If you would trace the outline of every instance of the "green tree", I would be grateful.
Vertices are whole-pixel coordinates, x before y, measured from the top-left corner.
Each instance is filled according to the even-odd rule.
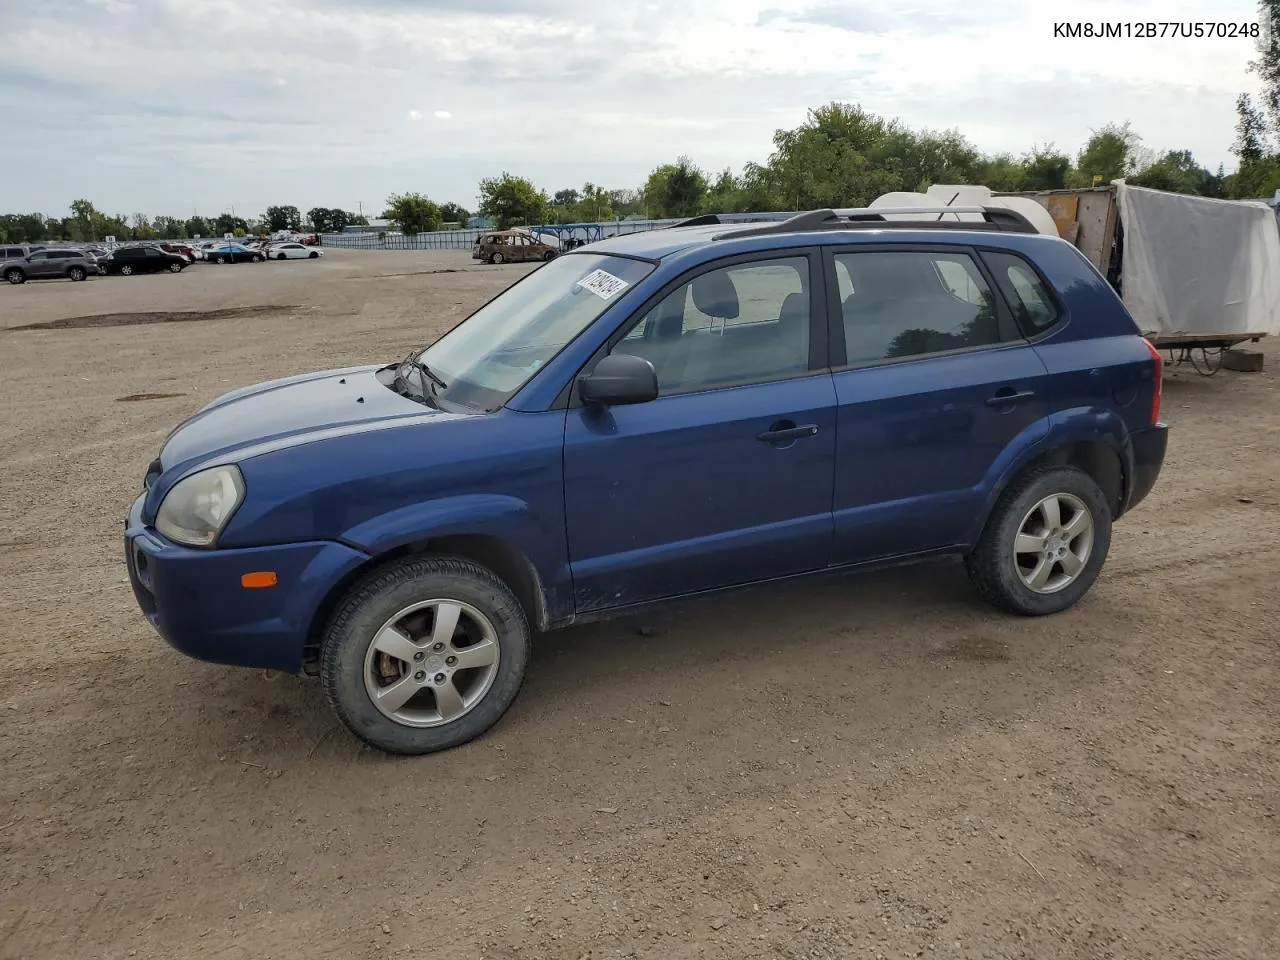
[[[480,215],[493,219],[502,230],[517,225],[534,225],[547,222],[550,200],[545,192],[538,189],[527,179],[514,176],[505,171],[500,176],[483,179],[479,185]]]
[[[556,192],[552,198],[552,203],[556,206],[561,207],[570,208],[577,204],[581,198],[578,191],[572,188],[567,188]]]
[[[625,217],[639,214],[643,214],[644,201],[640,190],[621,188],[607,191],[610,205],[616,217]]]
[[[440,209],[442,220],[447,223],[458,223],[464,225],[470,218],[470,214],[467,209],[456,203],[449,202],[442,205]]]
[[[597,222],[614,220],[614,213],[610,204],[608,192],[597,185],[587,182],[579,195],[579,199],[569,210],[570,218],[567,222]]]
[[[1061,189],[1065,188],[1073,170],[1070,158],[1050,145],[1036,147],[1021,160],[1026,172],[1025,189],[1035,191]]]
[[[297,207],[292,205],[272,206],[267,208],[263,216],[267,229],[273,232],[280,231],[299,231],[302,226],[302,217]]]
[[[329,208],[317,207],[307,211],[307,220],[318,233],[340,233],[346,225],[354,221],[354,215],[348,213],[340,208]]]
[[[1214,197],[1220,197],[1223,192],[1223,177],[1214,174],[1197,163],[1189,150],[1167,152],[1158,159],[1146,165],[1137,173],[1127,180],[1134,185],[1174,192]]]
[[[1134,173],[1142,140],[1131,128],[1129,122],[1118,125],[1109,123],[1093,133],[1078,155],[1073,181],[1076,186],[1088,187],[1096,183],[1102,185]]]
[[[213,232],[220,236],[230,233],[241,236],[248,230],[248,224],[245,219],[228,213],[224,213],[219,215],[213,223]]]
[[[198,215],[194,215],[185,222],[186,234],[189,237],[207,237],[212,234],[213,229],[208,221]]]
[[[662,218],[694,216],[699,212],[707,192],[708,186],[705,174],[686,156],[680,156],[676,163],[659,166],[652,171],[643,189],[644,203],[648,216]]]
[[[439,230],[442,222],[440,207],[423,194],[416,193],[394,194],[387,198],[387,209],[383,216],[396,224],[405,235]]]
[[[157,216],[153,222],[153,230],[159,237],[167,239],[185,239],[188,235],[185,223],[179,219],[169,216]]]
[[[724,168],[709,185],[703,197],[700,212],[709,213],[732,213],[745,212],[743,184],[730,168]]]

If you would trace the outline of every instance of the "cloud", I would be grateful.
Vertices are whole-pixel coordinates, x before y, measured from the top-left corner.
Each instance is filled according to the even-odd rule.
[[[1151,148],[1189,148],[1206,166],[1231,165],[1235,96],[1257,87],[1245,66],[1256,50],[1243,40],[1054,40],[1052,20],[1204,20],[1202,0],[1128,0],[1121,15],[1107,0],[1078,0],[1069,10],[1014,0],[912,0],[897,5],[871,0],[641,0],[606,5],[589,0],[280,0],[252,4],[226,0],[96,0],[40,0],[0,36],[0,129],[22,131],[4,142],[5,163],[24,171],[20,203],[53,215],[84,192],[84,157],[109,174],[94,179],[92,200],[107,209],[160,213],[262,208],[279,203],[344,207],[411,188],[471,206],[478,179],[507,170],[526,175],[551,191],[589,181],[637,187],[653,167],[686,153],[710,171],[768,159],[775,129],[802,123],[806,109],[839,98],[919,128],[960,128],[982,151],[1018,151],[1049,141],[1072,153],[1099,125],[1129,120]],[[1226,22],[1256,19],[1254,0],[1220,0],[1211,15]],[[450,109],[405,109],[425,92]],[[427,117],[448,122],[448,136],[430,136]],[[150,76],[182,80],[138,82],[139,62]]]

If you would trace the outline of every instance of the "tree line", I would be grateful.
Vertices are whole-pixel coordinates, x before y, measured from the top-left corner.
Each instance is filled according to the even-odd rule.
[[[749,163],[740,171],[706,172],[686,155],[654,169],[640,188],[606,189],[591,183],[549,194],[526,178],[507,173],[480,181],[478,213],[502,226],[606,221],[631,216],[658,218],[687,217],[705,213],[742,213],[861,206],[890,191],[923,191],[932,183],[982,184],[1002,192],[1048,190],[1104,184],[1121,177],[1136,185],[1213,197],[1259,196],[1257,179],[1207,169],[1187,150],[1152,151],[1128,123],[1104,125],[1072,156],[1050,144],[1035,147],[1022,154],[984,155],[957,131],[915,131],[895,119],[876,116],[856,104],[834,102],[809,110],[805,121],[795,128],[778,130],[773,137],[773,151],[765,163]],[[389,197],[386,216],[408,233],[435,230],[450,218],[427,197],[416,193]]]
[[[1086,187],[1122,177],[1134,185],[1217,198],[1270,197],[1280,186],[1280,35],[1270,38],[1248,69],[1263,81],[1260,105],[1243,93],[1237,101],[1236,139],[1232,148],[1240,167],[1232,174],[1207,169],[1187,150],[1152,151],[1128,122],[1101,126],[1073,156],[1050,144],[1035,146],[1021,154],[983,154],[958,131],[913,130],[896,119],[874,115],[857,104],[834,102],[809,110],[803,124],[774,132],[772,154],[762,163],[748,163],[739,171],[706,172],[686,155],[653,169],[641,187],[608,189],[593,183],[549,193],[526,178],[508,172],[479,181],[476,213],[500,226],[606,221],[626,217],[672,218],[709,213],[738,213],[862,206],[888,191],[922,191],[934,183],[980,184],[1004,192]],[[67,218],[12,214],[0,216],[0,241],[99,240],[111,234],[120,239],[236,235],[289,229],[334,232],[368,220],[338,208],[313,208],[304,214],[295,206],[272,206],[252,221],[224,213],[213,219],[102,215],[88,200],[76,200]],[[465,226],[473,214],[457,202],[439,203],[419,191],[389,196],[383,216],[406,233],[434,231],[449,225]],[[1280,0],[1261,0],[1262,14],[1280,24]]]
[[[315,207],[303,215],[296,206],[270,206],[261,216],[247,219],[230,213],[224,213],[214,217],[193,216],[185,219],[169,216],[149,217],[143,213],[109,215],[100,211],[88,199],[78,199],[70,204],[70,217],[57,217],[38,214],[0,214],[0,242],[25,242],[36,243],[44,241],[100,242],[107,237],[115,237],[118,241],[223,237],[227,232],[239,237],[288,230],[313,232],[340,232],[347,224],[368,224],[367,218],[338,208]]]

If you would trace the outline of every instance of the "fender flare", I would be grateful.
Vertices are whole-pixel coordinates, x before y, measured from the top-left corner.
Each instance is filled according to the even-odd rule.
[[[1121,473],[1121,489],[1116,518],[1120,516],[1126,503],[1134,468],[1132,447],[1127,426],[1115,411],[1096,407],[1077,407],[1056,412],[1021,433],[994,463],[982,483],[988,492],[966,539],[969,544],[976,543],[996,504],[1011,482],[1032,462],[1051,455],[1056,451],[1084,442],[1104,444],[1118,457]]]

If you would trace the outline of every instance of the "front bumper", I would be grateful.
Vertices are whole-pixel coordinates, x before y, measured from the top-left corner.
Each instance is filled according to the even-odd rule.
[[[145,617],[171,646],[190,657],[215,663],[299,673],[313,617],[332,587],[369,559],[368,555],[331,540],[249,548],[203,550],[177,546],[141,522],[142,496],[133,502],[126,521],[125,548],[128,573],[135,597]],[[241,587],[241,575],[261,571],[275,572],[276,586],[252,589]]]
[[[1125,512],[1134,508],[1148,495],[1154,486],[1163,464],[1167,447],[1168,429],[1166,424],[1158,423],[1154,426],[1131,434],[1131,440],[1134,462],[1133,472],[1128,485],[1128,494]]]

